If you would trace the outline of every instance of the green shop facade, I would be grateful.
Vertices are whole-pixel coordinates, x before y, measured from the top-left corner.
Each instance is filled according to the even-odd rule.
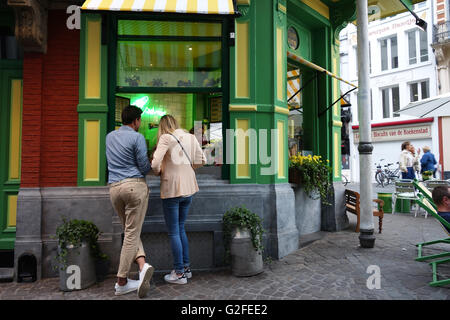
[[[121,125],[120,112],[125,105],[134,104],[143,110],[140,132],[145,136],[150,152],[156,145],[156,134],[159,120],[165,113],[175,116],[183,128],[196,134],[208,156],[208,164],[197,172],[200,191],[196,194],[186,223],[193,269],[216,269],[224,266],[224,252],[222,236],[222,216],[230,208],[243,205],[263,218],[265,255],[278,259],[300,248],[302,240],[324,231],[338,231],[349,226],[344,209],[344,190],[341,182],[341,123],[339,103],[332,104],[340,98],[339,80],[317,70],[325,69],[334,74],[339,74],[339,31],[357,15],[354,1],[266,0],[218,1],[203,11],[199,7],[187,5],[185,12],[177,12],[177,1],[167,1],[164,8],[145,8],[138,12],[131,1],[122,1],[122,7],[110,9],[111,1],[85,1],[80,16],[79,97],[77,108],[78,123],[77,185],[64,187],[20,188],[18,198],[15,255],[16,277],[26,256],[33,256],[36,261],[37,278],[55,276],[54,263],[57,242],[51,238],[63,217],[91,220],[101,229],[100,245],[111,259],[111,273],[117,269],[122,239],[122,226],[109,201],[104,137]],[[334,189],[330,207],[305,197],[301,187],[288,183],[289,152],[311,153],[330,160]],[[171,266],[170,249],[159,196],[159,177],[149,175],[146,179],[151,191],[148,210],[143,227],[142,240],[150,262],[158,270],[169,270]]]

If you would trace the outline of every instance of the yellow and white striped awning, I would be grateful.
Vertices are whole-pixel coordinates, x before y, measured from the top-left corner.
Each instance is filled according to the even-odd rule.
[[[212,14],[224,14],[222,15],[234,14],[233,0],[86,0],[82,6],[82,10],[102,10],[111,11],[152,12],[177,13]]]
[[[298,69],[293,69],[295,70],[288,71],[287,75],[288,81],[287,90],[288,98],[289,98],[296,94],[300,88],[300,73]],[[298,99],[296,96],[294,99]]]

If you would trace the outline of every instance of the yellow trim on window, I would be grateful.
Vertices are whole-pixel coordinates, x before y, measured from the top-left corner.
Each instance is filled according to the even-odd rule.
[[[22,79],[13,79],[11,82],[11,101],[10,124],[10,134],[9,157],[9,172],[8,176],[9,180],[20,180],[21,156],[21,134],[22,112]]]
[[[342,125],[342,121],[337,120],[333,120],[332,123],[333,126],[336,127],[342,127],[343,123]]]
[[[16,195],[9,195],[8,197],[7,222],[7,227],[16,227],[17,209],[17,200],[18,196]]]
[[[236,119],[236,164],[237,171],[236,174],[236,178],[250,178],[249,152],[249,136],[247,135],[249,127],[249,119]]]
[[[287,108],[276,106],[275,105],[274,110],[275,112],[288,115],[289,113],[289,109]]]
[[[84,140],[85,150],[84,177],[84,181],[99,181],[100,177],[99,166],[100,157],[99,153],[100,137],[100,120],[85,120],[84,123],[85,131]]]
[[[236,98],[250,98],[249,69],[249,22],[236,22],[236,44],[235,57],[236,61],[235,66],[236,82],[235,80],[236,90]]]
[[[231,105],[230,103],[229,107],[229,111],[257,111],[257,105]]]
[[[85,98],[90,99],[99,99],[101,95],[101,20],[95,20],[87,18],[87,35],[86,44],[85,87]]]
[[[340,161],[339,160],[339,139],[338,132],[334,132],[333,140],[334,146],[334,153],[333,166],[334,176],[335,178],[339,178],[340,177],[339,172]]]
[[[283,74],[286,72],[283,72],[283,60],[286,60],[284,55],[283,54],[283,31],[281,27],[277,27],[276,33],[277,35],[276,44],[277,42],[277,47],[276,51],[277,57],[276,56],[277,62],[277,99],[280,101],[284,101],[284,96],[285,92],[283,92]]]
[[[280,120],[277,121],[278,141],[278,178],[284,178],[286,177],[285,166],[285,147],[284,138],[285,140],[284,130],[285,122]]]

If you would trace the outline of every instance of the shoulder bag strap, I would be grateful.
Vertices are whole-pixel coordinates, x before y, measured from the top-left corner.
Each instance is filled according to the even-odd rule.
[[[170,133],[168,133],[176,139],[178,143],[181,147],[184,153],[188,159],[191,165],[192,168],[192,163],[190,158],[186,151],[185,150],[183,146],[177,137]]]

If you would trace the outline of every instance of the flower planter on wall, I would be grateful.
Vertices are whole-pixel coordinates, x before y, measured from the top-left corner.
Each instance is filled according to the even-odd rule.
[[[301,178],[300,173],[297,169],[293,168],[289,168],[289,174],[288,179],[289,183],[291,183],[299,185],[301,184]]]
[[[313,199],[305,192],[304,187],[302,187],[300,183],[298,186],[294,187],[295,203],[295,208],[296,226],[298,230],[300,236],[317,232],[321,230],[321,209],[322,211],[321,201],[318,194],[312,194],[313,198],[319,198],[317,199]]]

